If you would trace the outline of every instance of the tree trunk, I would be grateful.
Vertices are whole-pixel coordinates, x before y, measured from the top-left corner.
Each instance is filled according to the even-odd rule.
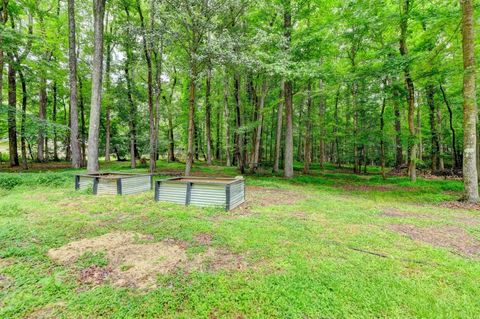
[[[194,152],[195,124],[194,120],[195,114],[195,105],[196,85],[197,71],[197,67],[194,61],[190,69],[191,72],[189,82],[189,101],[188,124],[188,134],[187,151],[187,155],[185,171],[185,176],[190,176],[192,168],[193,162]]]
[[[256,130],[255,142],[254,147],[252,159],[252,167],[251,165],[252,173],[256,171],[258,167],[260,159],[260,150],[263,128],[263,111],[268,88],[267,85],[267,81],[263,79],[262,85],[262,89],[260,98],[259,105],[257,112],[257,118],[258,124]]]
[[[463,84],[463,94],[464,100],[463,107],[464,111],[463,114],[464,140],[463,163],[464,194],[464,198],[467,202],[476,203],[479,201],[477,169],[476,162],[476,125],[477,119],[476,88],[475,49],[474,12],[472,0],[461,0],[463,16],[462,25],[462,39],[464,71]]]
[[[174,75],[173,81],[170,94],[169,101],[167,102],[168,110],[167,108],[168,115],[167,113],[168,125],[168,133],[167,131],[169,147],[168,148],[168,160],[172,162],[176,161],[175,154],[175,150],[174,131],[173,124],[172,105],[172,101],[173,97],[174,89],[176,85],[177,79],[176,75]]]
[[[81,160],[82,166],[86,166],[86,130],[85,111],[85,107],[83,91],[83,82],[80,76],[78,79],[80,95],[79,108],[80,106],[81,133],[80,131],[81,143]]]
[[[56,126],[57,114],[57,85],[56,80],[53,85],[53,101],[52,120],[54,125],[53,130],[53,157],[54,161],[58,161],[59,159],[58,154],[58,150],[57,139],[58,139]]]
[[[46,146],[45,142],[46,116],[47,101],[46,84],[46,77],[42,74],[38,84],[40,85],[39,92],[39,117],[40,125],[38,134],[37,145],[37,161],[42,162],[46,160],[46,149],[45,151]]]
[[[27,170],[28,168],[27,156],[26,143],[26,118],[27,102],[28,96],[27,91],[26,80],[21,70],[18,70],[21,82],[22,90],[22,110],[20,135],[21,137],[21,147],[22,161],[22,165],[23,169]]]
[[[88,154],[87,169],[88,173],[97,173],[99,170],[98,154],[99,134],[100,119],[102,95],[102,80],[103,74],[102,70],[103,62],[103,34],[104,28],[105,0],[93,0],[94,26],[94,48],[92,66],[92,84],[91,105],[88,140]]]
[[[443,143],[443,138],[442,119],[442,115],[441,108],[437,107],[436,117],[437,119],[437,134],[439,143],[438,156],[438,170],[440,171],[444,171],[445,167],[444,166],[444,161],[443,156],[444,152]]]
[[[431,130],[431,168],[433,172],[438,171],[439,153],[439,144],[437,128],[436,119],[436,114],[434,98],[434,94],[435,94],[433,85],[429,84],[426,89],[427,101],[429,108],[430,132]]]
[[[381,137],[380,144],[380,154],[381,174],[383,179],[387,178],[386,177],[385,166],[385,138],[384,127],[385,125],[384,120],[384,116],[386,105],[386,96],[385,91],[384,91],[384,95],[382,101],[380,117],[380,139]],[[384,90],[385,90],[387,83],[388,83],[386,78],[384,81]]]
[[[234,92],[236,116],[236,127],[235,136],[236,134],[235,143],[235,155],[238,166],[242,175],[245,171],[244,150],[244,134],[240,131],[242,124],[241,102],[240,89],[240,76],[237,71],[234,76]]]
[[[140,20],[142,32],[142,39],[144,55],[147,66],[147,92],[149,112],[149,132],[150,150],[149,169],[150,173],[154,172],[156,168],[156,157],[155,116],[156,112],[155,111],[153,100],[153,73],[152,68],[151,49],[148,44],[147,40],[146,29],[143,15],[141,7],[140,0],[136,0],[136,5]]]
[[[395,166],[398,170],[403,164],[403,149],[402,144],[401,121],[401,116],[400,112],[399,95],[398,90],[395,86],[393,89],[393,102],[395,122],[394,124],[395,132],[395,155],[396,153],[395,160]]]
[[[80,148],[78,124],[77,95],[77,67],[76,44],[75,4],[75,0],[68,0],[68,10],[69,32],[69,68],[70,98],[69,104],[70,114],[70,144],[72,167],[75,168],[80,168],[82,165],[82,161],[80,152]]]
[[[325,122],[326,102],[326,98],[324,94],[324,85],[323,80],[320,80],[319,88],[320,90],[319,114],[319,123],[320,127],[319,131],[320,133],[319,142],[319,156],[318,154],[320,168],[322,169],[324,168],[324,164],[326,160],[326,148],[325,139],[326,131],[325,126],[326,120]]]
[[[207,165],[212,165],[212,148],[211,125],[211,104],[210,100],[211,90],[211,81],[212,73],[211,68],[209,65],[208,67],[206,79],[205,94],[205,122],[206,136],[207,158]]]
[[[228,96],[229,96],[229,91],[228,89],[229,85],[228,76],[227,72],[225,72],[224,79],[224,88],[223,92],[224,98],[224,115],[225,137],[225,151],[226,165],[227,167],[231,166],[231,160],[230,137],[230,112]]]
[[[289,178],[294,177],[293,164],[293,103],[292,82],[289,78],[285,82],[284,90],[285,98],[285,115],[286,119],[285,142],[284,169],[284,177]],[[286,0],[284,4],[284,28],[285,46],[284,50],[288,53],[290,49],[291,41],[292,24],[291,9],[291,0]]]
[[[16,72],[14,64],[15,63],[14,59],[13,54],[9,54],[10,60],[8,67],[8,125],[9,147],[10,167],[19,166],[19,162],[17,144],[16,114]]]
[[[337,166],[339,167],[341,166],[340,149],[340,140],[338,134],[338,129],[339,123],[338,125],[339,120],[338,111],[338,107],[340,95],[340,87],[338,87],[335,99],[334,121],[334,129],[333,127],[334,133],[335,144],[336,160]]]
[[[408,167],[409,169],[409,174],[411,181],[416,181],[416,165],[417,147],[415,121],[415,93],[413,81],[411,77],[409,63],[406,63],[404,67],[404,72],[405,84],[408,95],[407,102],[408,100],[408,115],[409,137],[409,150],[410,154]],[[400,53],[404,59],[408,58],[408,52],[406,40],[407,40],[408,22],[410,10],[410,0],[404,0],[402,7],[401,27],[400,42]]]
[[[105,162],[110,162],[110,151],[111,129],[111,122],[110,118],[111,104],[110,90],[111,84],[111,78],[110,74],[111,70],[111,56],[112,52],[111,44],[111,40],[108,40],[106,48],[106,62],[105,77],[107,98],[106,101],[105,130]],[[110,25],[110,29],[109,33],[112,34],[112,28]]]
[[[452,136],[452,148],[454,163],[454,168],[460,168],[460,161],[458,152],[456,146],[456,133],[455,129],[453,125],[453,112],[447,97],[444,89],[442,85],[440,85],[440,90],[442,93],[443,98],[448,110],[449,114],[449,125]]]
[[[306,120],[305,122],[306,130],[304,140],[304,164],[303,173],[307,175],[310,171],[310,166],[312,155],[311,157],[312,141],[312,129],[311,112],[312,107],[311,86],[311,80],[309,80],[307,90],[308,97],[307,98],[307,112],[305,116]]]
[[[275,140],[275,150],[273,170],[274,173],[278,173],[279,169],[281,148],[282,130],[283,111],[284,103],[284,81],[282,81],[280,87],[280,93],[278,105],[277,110],[277,120]]]

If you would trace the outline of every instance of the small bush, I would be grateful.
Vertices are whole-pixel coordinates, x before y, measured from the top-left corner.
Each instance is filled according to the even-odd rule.
[[[1,175],[0,178],[0,188],[4,188],[5,189],[10,190],[24,183],[23,182],[23,181],[19,176],[15,175],[7,174],[9,175]]]

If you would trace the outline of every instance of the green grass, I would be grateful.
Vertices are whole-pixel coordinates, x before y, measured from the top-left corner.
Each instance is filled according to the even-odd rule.
[[[0,173],[0,318],[18,318],[41,314],[56,318],[210,318],[368,318],[377,317],[400,318],[476,318],[480,312],[479,258],[454,253],[448,249],[413,240],[390,229],[389,224],[410,224],[424,227],[448,225],[463,228],[475,239],[480,239],[480,212],[442,208],[438,203],[460,198],[462,185],[459,181],[421,180],[414,184],[403,178],[393,177],[384,181],[377,175],[354,175],[316,168],[311,176],[299,176],[291,180],[263,175],[246,177],[247,185],[275,188],[288,194],[297,192],[298,200],[290,204],[274,203],[263,205],[253,202],[250,214],[227,213],[218,209],[206,209],[153,202],[153,192],[129,196],[96,197],[85,192],[74,192],[72,171]],[[107,283],[97,286],[84,286],[78,282],[75,270],[93,265],[104,266],[108,264],[104,253],[85,253],[72,268],[56,264],[48,258],[47,251],[76,240],[102,235],[114,231],[132,231],[153,236],[154,241],[171,238],[189,243],[188,253],[193,255],[205,249],[194,240],[196,234],[207,233],[213,236],[211,245],[244,256],[248,266],[241,270],[174,272],[158,276],[158,287],[152,291],[115,287]],[[196,173],[238,176],[234,168],[195,166]],[[381,214],[386,208],[419,213],[422,217],[385,217]],[[183,170],[182,164],[159,162],[160,171]],[[128,163],[114,163],[104,169],[110,170],[128,170]],[[478,219],[478,223],[464,223],[459,217]],[[127,264],[121,271],[130,270]],[[384,257],[364,252],[375,252]]]

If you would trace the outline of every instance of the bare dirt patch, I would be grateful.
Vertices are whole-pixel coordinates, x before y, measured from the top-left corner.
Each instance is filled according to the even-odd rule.
[[[383,217],[407,218],[431,219],[437,219],[435,218],[437,217],[426,214],[412,212],[404,211],[401,210],[396,208],[386,208],[381,215]]]
[[[262,206],[281,205],[291,205],[296,204],[309,196],[305,194],[306,193],[293,190],[270,188],[254,186],[246,186],[246,205],[250,204]]]
[[[212,241],[213,237],[211,234],[205,233],[199,233],[195,235],[193,239],[199,244],[202,245],[210,245]]]
[[[0,290],[3,290],[8,288],[12,285],[14,281],[11,277],[1,274],[0,275]]]
[[[461,228],[453,226],[442,226],[420,227],[413,225],[401,224],[399,225],[390,225],[390,229],[405,235],[414,240],[418,240],[436,246],[446,248],[456,253],[467,256],[480,256],[480,242],[471,236],[468,232]]]
[[[51,249],[48,253],[49,257],[58,262],[67,265],[71,264],[86,252],[105,252],[109,263],[109,269],[101,269],[101,267],[94,267],[86,270],[82,270],[79,276],[86,282],[97,284],[103,283],[107,278],[113,284],[117,286],[127,287],[148,288],[155,286],[156,278],[157,274],[165,274],[174,269],[178,264],[186,259],[185,249],[172,242],[138,243],[142,241],[151,241],[152,237],[130,232],[113,232],[102,236],[75,241],[57,249]]]
[[[459,201],[446,201],[439,204],[441,205],[439,206],[452,209],[476,210],[479,210],[480,212],[480,204],[476,203],[471,203]]]
[[[93,265],[80,270],[77,275],[77,279],[80,284],[99,285],[108,282],[116,286],[146,289],[155,288],[158,275],[169,273],[179,268],[188,271],[194,270],[199,271],[238,270],[246,268],[246,263],[242,255],[235,254],[226,249],[210,247],[212,236],[202,232],[195,237],[196,241],[208,246],[206,251],[188,258],[186,252],[188,246],[186,242],[174,239],[167,239],[160,242],[152,242],[153,236],[145,235],[132,232],[113,232],[101,236],[75,241],[56,249],[49,249],[48,256],[58,263],[75,268],[74,263],[87,252],[100,252],[105,253],[105,257],[108,261],[108,265],[104,267]]]
[[[204,271],[213,272],[221,270],[243,270],[247,268],[247,264],[245,260],[243,255],[233,253],[228,250],[221,248],[208,247],[208,249],[204,252],[196,255],[191,258],[188,262],[184,264],[184,269],[188,271]]]
[[[90,266],[81,270],[78,275],[77,279],[79,283],[84,284],[99,285],[104,283],[112,272],[111,267],[102,267],[95,265]]]

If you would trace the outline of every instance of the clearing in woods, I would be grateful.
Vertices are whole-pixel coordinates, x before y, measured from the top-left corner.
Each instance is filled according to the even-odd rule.
[[[73,174],[81,171],[65,169],[51,172],[0,173],[0,318],[110,317],[125,318],[150,317],[195,317],[226,318],[279,317],[304,318],[387,317],[391,318],[424,317],[474,318],[480,311],[478,275],[480,271],[480,213],[476,207],[452,204],[461,194],[461,181],[420,179],[415,185],[403,177],[392,177],[384,181],[376,174],[358,176],[336,171],[333,167],[322,171],[314,167],[314,176],[298,176],[291,180],[268,176],[247,176],[247,203],[229,213],[216,208],[189,207],[153,201],[153,191],[131,196],[94,196],[86,192],[74,192]],[[195,167],[194,175],[221,176],[237,176],[234,169],[199,165]],[[160,162],[160,171],[175,172],[179,164]],[[103,169],[133,172],[120,163]]]

